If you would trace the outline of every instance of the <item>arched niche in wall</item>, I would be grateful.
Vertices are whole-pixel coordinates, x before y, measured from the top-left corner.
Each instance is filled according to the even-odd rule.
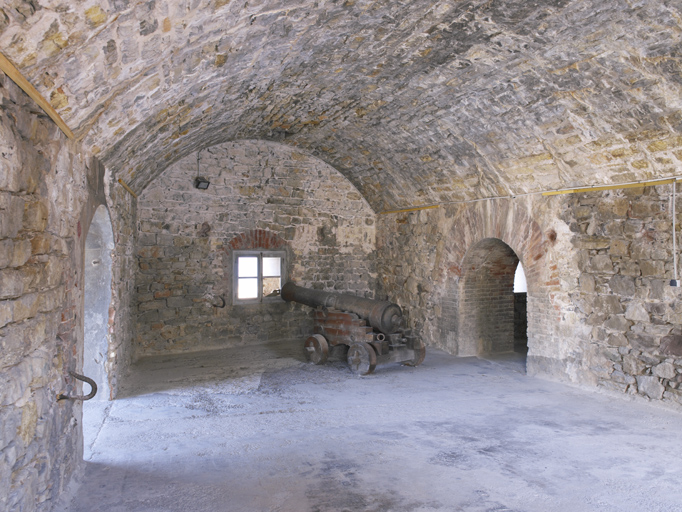
[[[135,286],[138,311],[134,347],[136,357],[167,353],[217,349],[298,337],[312,329],[312,320],[303,308],[279,300],[235,302],[235,252],[262,249],[286,252],[284,276],[303,286],[343,291],[360,295],[371,293],[376,288],[376,215],[354,185],[337,170],[316,157],[279,143],[252,140],[227,142],[194,153],[171,165],[139,195],[137,204],[136,269]],[[208,182],[207,188],[196,188],[197,176]]]
[[[90,401],[84,402],[83,409],[84,436],[87,456],[88,447],[101,423],[103,411],[110,396],[109,378],[106,366],[109,346],[108,332],[109,322],[109,311],[111,298],[112,262],[112,252],[114,248],[114,240],[111,220],[106,206],[102,205],[97,209],[93,218],[85,241],[84,264],[84,336],[83,373],[95,381],[98,388],[96,396]]]
[[[514,282],[515,272],[519,264],[519,259],[514,250],[501,240],[494,238],[486,238],[477,243],[467,251],[462,268],[458,354],[464,356],[489,355],[514,351],[515,325]]]

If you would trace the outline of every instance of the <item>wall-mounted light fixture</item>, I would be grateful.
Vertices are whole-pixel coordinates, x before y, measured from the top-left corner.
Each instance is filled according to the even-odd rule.
[[[200,155],[201,149],[197,153],[197,175],[194,180],[194,187],[201,190],[205,190],[209,188],[210,182],[206,179],[199,176],[200,170]]]
[[[209,181],[202,177],[196,177],[194,181],[194,187],[201,190],[205,190],[209,187],[210,183]]]

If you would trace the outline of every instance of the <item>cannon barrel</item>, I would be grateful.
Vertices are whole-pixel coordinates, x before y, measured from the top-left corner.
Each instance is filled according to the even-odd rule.
[[[354,295],[315,290],[298,286],[292,282],[288,282],[282,287],[281,296],[284,300],[297,302],[312,307],[326,307],[354,313],[367,320],[372,327],[386,334],[391,334],[396,332],[401,328],[403,323],[402,310],[398,304],[359,297]]]

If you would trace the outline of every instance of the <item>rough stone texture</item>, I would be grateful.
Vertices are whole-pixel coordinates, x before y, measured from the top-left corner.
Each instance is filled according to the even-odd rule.
[[[281,140],[300,146],[336,167],[354,183],[376,211],[393,207],[556,188],[596,182],[622,182],[674,174],[682,155],[680,62],[676,51],[682,39],[680,4],[667,0],[576,0],[436,2],[424,0],[402,3],[386,1],[323,2],[292,4],[286,1],[234,2],[219,0],[144,2],[105,0],[97,3],[48,0],[38,3],[13,0],[0,14],[0,46],[112,171],[140,192],[170,164],[203,147],[243,138]]]
[[[671,185],[575,195],[571,197],[562,217],[574,232],[572,242],[577,251],[575,258],[580,272],[579,282],[594,282],[590,287],[572,287],[569,293],[585,324],[593,326],[589,339],[584,340],[585,346],[592,346],[593,350],[587,350],[584,364],[597,379],[600,386],[612,389],[614,380],[621,380],[623,392],[640,394],[652,399],[676,402],[672,392],[679,386],[675,376],[682,369],[675,357],[679,355],[679,340],[682,330],[682,289],[669,286],[673,266],[672,247]],[[678,195],[677,210],[678,241],[681,205]],[[609,263],[596,267],[591,263],[598,257]],[[594,240],[604,240],[597,245]]]
[[[137,310],[135,298],[135,275],[137,267],[135,251],[137,208],[137,200],[118,184],[113,184],[111,176],[108,172],[104,184],[112,225],[115,247],[112,257],[112,295],[108,321],[109,337],[109,349],[108,360],[106,364],[109,375],[110,394],[112,398],[116,396],[121,381],[133,359],[133,341],[135,337]]]
[[[0,74],[0,245],[0,448],[0,510],[27,512],[49,510],[82,459],[82,433],[79,425],[81,412],[80,404],[69,401],[56,402],[56,395],[61,392],[74,393],[78,391],[67,371],[80,369],[83,343],[82,314],[82,282],[81,263],[83,244],[81,221],[96,196],[93,190],[103,170],[75,142],[67,141],[45,115],[36,115],[36,107],[5,75]]]
[[[292,337],[303,337],[312,332],[312,324],[305,308],[284,301],[251,305],[233,304],[233,249],[275,249],[287,251],[287,277],[302,286],[366,295],[375,289],[375,215],[355,188],[338,172],[324,163],[277,143],[243,141],[215,146],[189,157],[173,165],[140,196],[138,206],[138,241],[136,253],[139,264],[136,280],[138,310],[136,354],[141,355],[171,351],[199,350]],[[193,188],[194,178],[200,175],[212,182],[206,191]],[[223,297],[226,307],[216,307]]]
[[[108,201],[115,240],[107,364],[111,394],[115,395],[135,349],[165,347],[164,329],[204,333],[209,345],[229,320],[194,304],[216,281],[226,290],[224,255],[217,260],[210,244],[227,249],[231,240],[259,229],[285,240],[294,254],[291,272],[306,284],[332,289],[345,282],[350,290],[396,301],[406,309],[410,326],[428,343],[461,355],[501,349],[489,343],[503,331],[509,310],[501,298],[494,314],[480,314],[498,288],[479,287],[497,275],[507,284],[513,254],[523,263],[528,281],[528,373],[638,395],[682,407],[682,289],[668,286],[672,263],[668,187],[549,197],[521,195],[548,189],[678,176],[682,158],[681,12],[679,3],[666,0],[576,0],[437,2],[324,2],[170,0],[166,2],[10,0],[0,5],[0,46],[69,123],[80,142],[66,142],[47,119],[2,74],[0,133],[0,334],[2,346],[0,508],[40,511],[62,488],[79,458],[79,406],[52,403],[55,392],[74,389],[64,374],[79,365],[83,347],[82,244],[96,206]],[[206,158],[200,171],[223,170],[208,192],[168,190],[164,172],[194,177],[193,158],[199,148]],[[329,178],[334,190],[293,190],[292,185],[317,172]],[[138,219],[138,202],[116,181],[121,178],[158,204]],[[349,222],[394,208],[438,204],[438,209],[380,215],[375,225]],[[255,148],[230,155],[238,168],[220,166],[208,147]],[[165,280],[182,270],[200,279],[202,290],[179,288]],[[250,343],[261,326],[274,326],[277,317],[258,314],[258,325],[241,332]],[[344,246],[344,241],[377,230],[376,256],[369,240]],[[360,193],[347,204],[336,195],[353,187]],[[174,214],[186,214],[172,229],[163,226]],[[106,180],[91,155],[98,155],[107,168]],[[217,201],[217,184],[232,201]],[[491,261],[473,256],[486,247]],[[309,275],[297,261],[315,264]],[[270,142],[233,143],[247,138]]]
[[[495,351],[511,350],[513,345],[513,271],[516,260],[522,261],[528,283],[527,306],[528,315],[529,373],[576,381],[589,377],[582,374],[580,338],[589,330],[575,326],[577,321],[574,308],[562,286],[565,280],[578,284],[578,275],[572,265],[568,225],[556,220],[556,209],[548,208],[545,200],[528,197],[524,199],[486,201],[407,213],[379,215],[377,242],[380,284],[383,295],[401,304],[408,313],[409,325],[428,342],[460,355],[472,355]],[[498,309],[490,309],[484,298],[498,293],[503,287],[508,301]],[[492,345],[503,330],[508,341],[497,347]],[[479,290],[481,300],[466,300]]]

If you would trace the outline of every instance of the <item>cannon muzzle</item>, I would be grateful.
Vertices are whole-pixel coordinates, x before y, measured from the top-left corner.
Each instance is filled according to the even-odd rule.
[[[291,281],[282,286],[281,295],[284,300],[297,302],[312,307],[332,308],[353,313],[368,321],[372,327],[386,334],[396,333],[403,325],[402,309],[397,304],[384,301],[379,301],[348,294],[321,291],[297,286]]]

